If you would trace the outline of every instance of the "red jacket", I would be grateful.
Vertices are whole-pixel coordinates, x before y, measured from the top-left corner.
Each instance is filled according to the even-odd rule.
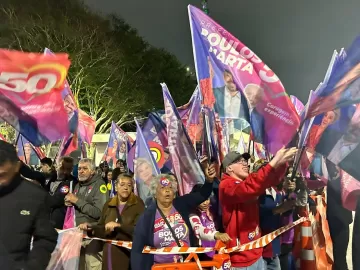
[[[276,170],[268,164],[255,173],[250,174],[245,180],[240,180],[233,178],[226,174],[224,174],[219,186],[219,198],[222,210],[222,218],[225,231],[233,240],[229,242],[228,247],[236,246],[238,238],[241,244],[245,244],[261,237],[259,222],[259,205],[258,196],[264,194],[266,189],[272,186],[275,186],[281,182],[285,173],[286,169],[285,165]],[[248,267],[255,263],[262,255],[263,248],[260,248],[247,251],[230,253],[232,267]]]

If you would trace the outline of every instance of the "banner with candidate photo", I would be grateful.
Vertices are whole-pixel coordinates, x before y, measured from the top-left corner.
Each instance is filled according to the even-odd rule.
[[[112,122],[110,133],[109,141],[103,157],[102,160],[107,161],[108,164],[110,168],[114,168],[116,167],[116,163],[118,159],[125,160],[127,160],[128,149],[129,147],[128,143],[133,141],[127,133],[117,126],[115,122]]]
[[[19,159],[28,165],[39,165],[40,161],[39,158],[40,158],[34,150],[34,149],[31,143],[25,138],[21,135],[19,133],[17,140],[17,144],[16,146]]]
[[[69,131],[73,133],[77,132],[78,124],[78,109],[79,109],[72,92],[70,88],[69,83],[65,79],[64,87],[61,92],[61,96],[63,100],[64,107],[67,115]],[[44,54],[47,55],[54,55],[54,54],[50,49],[46,48],[45,47]]]
[[[222,117],[233,120],[230,126],[230,133],[234,133],[231,129],[240,130],[244,129],[241,119],[249,122],[256,141],[262,143],[272,154],[291,141],[299,126],[300,121],[295,109],[282,84],[277,76],[251,49],[247,47],[220,25],[200,10],[189,5],[189,13],[195,64],[198,82],[200,86],[204,105],[213,106],[218,114]]]
[[[360,168],[358,165],[358,158],[360,155],[360,149],[359,145],[360,141],[360,104],[359,104],[327,112],[326,115],[336,115],[336,113],[340,114],[339,119],[335,125],[326,129],[323,133],[316,146],[316,152],[317,152],[325,156],[334,164],[338,166],[343,170],[356,179],[360,180]]]

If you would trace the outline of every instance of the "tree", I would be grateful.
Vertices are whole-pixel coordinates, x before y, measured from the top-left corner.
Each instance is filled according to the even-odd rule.
[[[125,21],[114,15],[107,18],[103,18],[91,12],[80,2],[76,0],[30,0],[26,1],[16,0],[3,0],[1,13],[2,17],[2,23],[0,27],[0,47],[35,52],[42,52],[46,46],[54,52],[68,52],[72,62],[68,78],[70,86],[80,107],[96,119],[98,133],[102,133],[108,130],[113,120],[120,126],[132,121],[135,116],[140,116],[151,110],[164,108],[160,85],[164,80],[172,91],[175,101],[179,104],[187,102],[195,86],[193,78],[187,76],[186,70],[174,56],[163,50],[152,47],[139,36],[136,30],[130,27]]]
[[[14,128],[5,122],[4,122],[0,124],[0,134],[4,136],[7,142],[11,143],[15,143],[16,139],[16,133],[14,129]]]

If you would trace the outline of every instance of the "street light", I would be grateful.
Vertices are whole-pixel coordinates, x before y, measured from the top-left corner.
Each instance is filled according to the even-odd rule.
[[[189,72],[190,72],[190,67],[186,67],[186,71]]]

